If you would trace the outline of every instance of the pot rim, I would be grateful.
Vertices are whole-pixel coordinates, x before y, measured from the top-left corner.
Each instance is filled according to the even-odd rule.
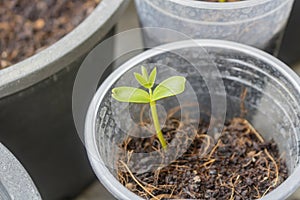
[[[255,6],[258,5],[273,1],[274,0],[252,0],[233,2],[225,2],[220,4],[219,2],[210,2],[200,1],[182,0],[168,0],[171,2],[184,6],[190,7],[194,7],[206,9],[238,9]],[[150,0],[145,0],[148,1]]]
[[[73,62],[79,57],[83,55],[94,46],[96,42],[103,38],[111,29],[127,6],[129,2],[128,0],[102,0],[88,17],[64,37],[40,52],[32,56],[9,67],[0,70],[0,98],[13,94],[29,87],[47,78],[65,68],[69,64]]]
[[[6,196],[9,200],[10,198],[11,200],[12,194],[15,199],[17,199],[23,196],[30,198],[32,198],[35,200],[41,200],[41,197],[33,181],[28,173],[17,158],[1,143],[0,144],[0,152],[1,158],[0,167],[6,167],[6,170],[0,170],[1,179],[0,180],[0,193],[2,192],[4,193],[4,200]],[[1,194],[0,194],[0,198],[2,197]]]
[[[124,63],[106,79],[97,91],[92,100],[86,116],[85,127],[85,143],[89,159],[93,169],[99,179],[102,183],[116,198],[125,200],[142,199],[142,198],[131,192],[118,181],[110,172],[101,158],[98,150],[95,136],[96,130],[96,121],[98,109],[105,95],[114,83],[127,71],[142,61],[148,58],[169,50],[179,49],[185,47],[191,47],[197,45],[204,47],[209,47],[224,48],[239,51],[260,59],[268,63],[279,71],[284,76],[289,79],[292,85],[300,91],[300,77],[291,69],[285,64],[276,58],[265,52],[256,48],[234,42],[218,40],[199,40],[175,42],[157,47],[157,48],[146,51]],[[284,199],[295,191],[300,185],[300,180],[296,177],[300,177],[300,166],[298,166],[290,176],[274,190],[260,200],[279,199]],[[286,188],[290,190],[287,192]]]

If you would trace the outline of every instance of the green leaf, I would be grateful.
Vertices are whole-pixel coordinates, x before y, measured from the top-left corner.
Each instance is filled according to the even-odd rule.
[[[143,66],[141,66],[142,75],[147,82],[148,82],[148,74],[147,69]]]
[[[141,74],[135,73],[134,74],[134,75],[136,79],[139,83],[141,85],[144,87],[148,84],[147,80],[145,80],[143,76]]]
[[[155,67],[150,74],[149,78],[149,82],[148,83],[150,84],[150,88],[152,88],[154,84],[156,79],[157,71],[156,67]]]
[[[140,103],[148,103],[150,102],[150,98],[149,94],[145,91],[141,89],[130,87],[117,87],[112,90],[112,97],[117,100],[121,102],[125,102]]]
[[[186,80],[184,77],[180,76],[173,76],[160,83],[155,89],[151,100],[154,101],[164,98],[172,96],[174,96],[183,92],[185,88],[185,84]]]

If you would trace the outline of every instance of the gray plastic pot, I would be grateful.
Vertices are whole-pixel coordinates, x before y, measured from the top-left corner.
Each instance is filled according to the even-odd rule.
[[[185,76],[197,95],[200,111],[205,114],[210,112],[213,106],[210,96],[215,95],[212,91],[208,92],[206,84],[186,59],[193,60],[193,65],[197,65],[201,71],[205,66],[211,67],[216,66],[220,73],[225,87],[226,95],[226,121],[239,116],[242,112],[240,107],[242,91],[246,88],[248,92],[244,102],[247,112],[244,117],[267,139],[273,138],[278,144],[280,151],[286,153],[286,159],[290,177],[274,190],[261,199],[266,200],[281,200],[286,198],[294,192],[300,185],[300,153],[299,149],[300,137],[299,125],[300,121],[300,78],[286,65],[274,57],[255,48],[236,43],[217,40],[196,40],[171,43],[143,53],[130,60],[121,66],[105,80],[96,93],[90,105],[86,119],[85,134],[85,141],[90,161],[97,176],[104,186],[118,199],[126,200],[141,199],[118,182],[115,167],[120,154],[118,147],[126,136],[126,131],[121,130],[119,124],[131,125],[132,121],[128,115],[123,116],[121,112],[128,106],[123,103],[122,107],[112,108],[117,105],[111,97],[111,89],[120,83],[125,77],[131,77],[133,71],[140,71],[140,64],[155,63],[169,67],[164,71],[165,67],[158,67],[158,78],[164,80],[171,72],[170,68]],[[163,104],[166,110],[175,106],[171,101]],[[185,101],[190,101],[190,93],[183,94]],[[134,84],[134,79],[128,78],[126,84]],[[184,59],[173,53],[184,55]],[[215,108],[220,108],[218,102]],[[225,98],[221,93],[220,97]],[[113,113],[117,111],[117,116]],[[119,119],[123,120],[120,124]]]
[[[233,41],[249,45],[266,50],[273,54],[277,54],[278,52],[284,29],[286,25],[294,0],[253,0],[237,2],[230,2],[222,3],[188,0],[135,0],[141,27],[156,27],[172,29],[185,34],[194,39],[220,39]],[[177,41],[170,36],[159,34],[156,35],[150,32],[145,31],[144,34],[146,44],[157,43],[161,44],[167,41]]]
[[[25,199],[36,200],[41,200],[41,197],[29,175],[23,167],[22,165],[7,148],[0,143],[0,200],[21,200]]]
[[[72,110],[72,91],[75,78],[78,69],[84,57],[93,47],[107,36],[113,34],[112,28],[118,20],[126,7],[128,0],[102,0],[92,13],[77,27],[71,32],[53,45],[41,52],[21,62],[0,71],[0,141],[4,144],[16,155],[27,170],[36,184],[44,200],[45,199],[64,199],[73,197],[79,193],[85,187],[95,179],[87,158],[83,144],[79,138],[73,121]],[[113,47],[107,51],[113,53]]]

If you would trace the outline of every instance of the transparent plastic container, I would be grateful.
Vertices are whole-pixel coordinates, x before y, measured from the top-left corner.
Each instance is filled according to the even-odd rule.
[[[160,66],[165,65],[186,76],[187,82],[193,89],[197,97],[201,118],[208,116],[216,102],[212,103],[211,96],[215,95],[226,98],[226,110],[225,121],[242,115],[240,94],[247,88],[247,95],[244,102],[246,112],[243,117],[249,121],[263,136],[267,140],[273,138],[278,145],[281,153],[285,153],[285,157],[289,172],[289,177],[273,191],[261,199],[281,200],[286,198],[300,186],[300,168],[299,164],[300,158],[300,131],[299,127],[300,117],[300,79],[288,66],[272,56],[252,47],[231,42],[215,40],[196,40],[196,42],[184,41],[168,44],[155,49],[149,50],[135,57],[124,64],[111,74],[99,88],[92,101],[86,118],[85,139],[87,150],[91,164],[98,178],[109,191],[118,199],[142,199],[122,186],[116,178],[116,163],[119,158],[119,146],[127,135],[119,129],[118,120],[122,119],[124,124],[130,126],[132,116],[124,115],[120,112],[115,115],[113,110],[122,110],[122,106],[115,108],[115,104],[111,97],[111,89],[120,83],[123,84],[122,80],[134,71],[139,71],[141,64],[146,65],[151,63]],[[187,60],[192,60],[193,66],[198,65],[199,69],[209,69],[207,67],[217,67],[223,81],[226,94],[214,94],[207,89],[207,85]],[[162,80],[171,75],[165,72],[163,67],[158,67],[158,78]],[[177,105],[175,101],[167,101],[163,106],[167,111]],[[192,92],[183,95],[186,102],[191,101]],[[131,79],[125,83],[135,82]],[[178,52],[185,57],[178,56]],[[168,68],[168,72],[173,71]],[[219,107],[215,105],[215,110]],[[128,105],[118,104],[124,106]]]
[[[285,28],[294,0],[249,0],[238,2],[228,2],[224,3],[208,2],[192,0],[135,0],[136,5],[140,21],[141,27],[158,27],[172,29],[181,32],[194,39],[216,39],[229,40],[253,46],[267,51],[273,54],[277,54]],[[145,32],[146,42],[154,42],[163,43],[166,38],[160,34],[149,33]],[[169,42],[173,38],[168,38]]]

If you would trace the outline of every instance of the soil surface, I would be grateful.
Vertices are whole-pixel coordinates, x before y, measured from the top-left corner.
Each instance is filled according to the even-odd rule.
[[[0,69],[7,67],[35,54],[45,48],[54,43],[71,31],[91,13],[100,1],[101,0],[0,0]]]
[[[118,177],[120,182],[130,190],[143,198],[150,199],[208,199],[212,200],[223,199],[256,199],[262,197],[275,188],[288,177],[288,172],[285,161],[279,154],[277,145],[273,140],[267,141],[257,132],[247,120],[240,118],[235,118],[226,124],[220,137],[216,140],[207,135],[207,124],[200,122],[194,122],[190,119],[181,122],[170,115],[162,131],[169,144],[176,135],[189,131],[195,131],[196,136],[186,152],[176,160],[164,167],[156,170],[140,174],[132,173],[129,167],[130,157],[123,157],[118,164]],[[148,153],[162,148],[154,135],[152,138],[138,138],[128,137],[121,147],[128,152],[141,152]]]

